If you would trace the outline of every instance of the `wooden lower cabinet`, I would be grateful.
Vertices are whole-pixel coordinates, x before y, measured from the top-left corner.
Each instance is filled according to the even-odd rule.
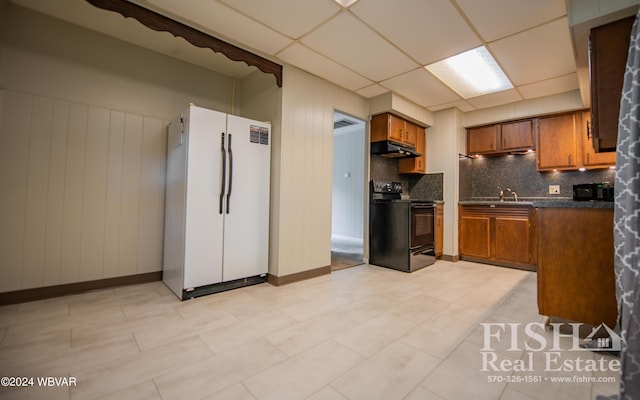
[[[461,258],[469,260],[514,267],[529,270],[536,270],[535,221],[535,209],[529,206],[492,206],[484,205],[478,206],[464,206],[460,207],[459,244],[459,251]]]
[[[614,259],[613,246],[613,209],[581,208],[539,208],[538,213],[538,306],[540,314],[598,326],[603,323],[610,327],[615,327],[617,316],[617,305],[615,295]]]
[[[495,232],[496,237],[495,242],[495,257],[500,260],[519,263],[528,264],[530,261],[531,252],[530,247],[530,224],[528,218],[520,217],[495,217],[495,223],[496,227]]]
[[[473,257],[490,258],[490,226],[491,224],[489,216],[467,216],[461,215],[460,220],[460,255]]]
[[[435,223],[435,254],[437,258],[442,257],[443,253],[444,228],[444,204],[436,204]]]

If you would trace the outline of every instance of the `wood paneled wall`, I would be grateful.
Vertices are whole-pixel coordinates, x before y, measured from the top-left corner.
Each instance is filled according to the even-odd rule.
[[[276,276],[285,276],[330,265],[331,227],[331,200],[333,153],[333,116],[335,109],[368,121],[367,99],[293,67],[285,65],[283,74],[284,80],[282,91],[282,128],[280,134],[273,140],[272,187],[276,194],[272,197],[270,263],[270,273]]]
[[[158,271],[162,269],[166,121],[159,119],[68,101],[10,91],[1,91],[0,121],[0,292]]]

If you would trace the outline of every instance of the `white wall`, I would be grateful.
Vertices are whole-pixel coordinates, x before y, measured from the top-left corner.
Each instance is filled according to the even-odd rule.
[[[279,138],[274,138],[274,147],[278,141],[279,150],[273,153],[277,169],[272,187],[279,195],[274,200],[272,218],[271,274],[283,276],[330,265],[332,164],[333,160],[333,116],[336,109],[364,120],[368,119],[367,101],[358,95],[293,67],[285,65],[283,73],[282,104],[282,129]]]
[[[334,134],[334,141],[333,148],[334,154],[332,205],[332,234],[344,237],[363,240],[363,215],[362,211],[364,202],[364,160],[365,138],[364,125],[355,125],[340,129],[338,133]]]
[[[136,274],[161,270],[163,238],[166,123],[191,102],[223,111],[231,111],[232,83],[230,78],[13,5],[2,2],[4,20],[0,53],[0,258],[0,292]]]
[[[426,166],[428,172],[444,172],[443,186],[444,206],[444,236],[443,251],[445,255],[454,256],[458,255],[458,212],[459,190],[459,170],[458,153],[464,153],[466,132],[463,123],[463,113],[457,109],[451,108],[433,113],[434,117],[434,125],[427,130],[426,139],[426,149],[427,157]]]

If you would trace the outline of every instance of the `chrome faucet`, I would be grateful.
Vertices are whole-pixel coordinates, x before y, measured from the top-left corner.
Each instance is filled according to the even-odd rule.
[[[505,190],[512,194],[514,198],[514,201],[518,202],[518,196],[516,192],[511,190],[510,188],[506,188]]]
[[[499,192],[499,201],[504,201],[504,191],[499,187],[498,186]]]

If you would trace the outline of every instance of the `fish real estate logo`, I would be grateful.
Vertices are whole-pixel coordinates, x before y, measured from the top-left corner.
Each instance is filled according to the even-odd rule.
[[[543,353],[543,372],[619,372],[621,367],[620,360],[616,358],[595,357],[585,352],[606,352],[615,353],[621,351],[622,343],[620,336],[604,323],[592,329],[591,333],[582,340],[580,336],[581,323],[550,323],[552,330],[551,338],[544,334],[545,330],[545,323],[481,323],[483,330],[483,346],[480,350],[482,358],[482,371],[507,373],[514,372],[540,372],[540,360],[534,366],[534,353]],[[561,326],[571,325],[571,333],[561,333]],[[517,359],[506,356],[510,352],[524,353]],[[578,352],[567,357],[563,357],[563,352]],[[496,351],[498,344],[501,351]]]

